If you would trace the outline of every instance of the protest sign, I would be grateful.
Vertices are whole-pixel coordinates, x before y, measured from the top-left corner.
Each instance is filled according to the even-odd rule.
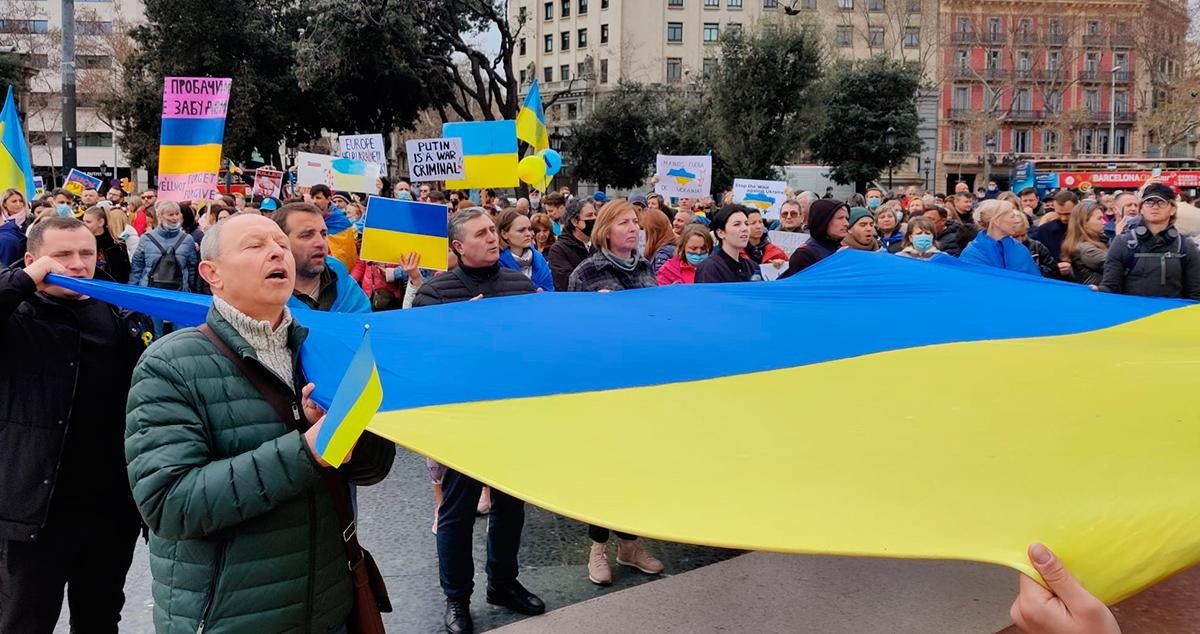
[[[792,253],[809,239],[810,235],[805,233],[800,233],[778,230],[773,230],[768,233],[770,242],[780,248],[790,257]]]
[[[781,262],[778,267],[771,263],[764,263],[760,266],[760,270],[763,280],[768,281],[776,281],[783,273],[787,271],[789,267],[789,263],[785,262]]]
[[[447,138],[423,139],[410,140],[406,142],[410,181],[415,182],[459,180],[465,179],[462,138]]]
[[[445,205],[370,196],[366,207],[360,257],[365,260],[388,263],[398,263],[407,253],[414,252],[419,253],[421,266],[428,269],[447,270],[448,232]]]
[[[310,187],[317,184],[325,184],[335,191],[346,192],[361,192],[378,193],[377,182],[379,175],[379,165],[351,159],[303,152],[298,152],[297,157],[297,182],[300,187]]]
[[[45,191],[44,178],[40,176],[34,176],[33,179],[35,196],[40,197],[44,195]]]
[[[707,155],[697,156],[673,156],[659,154],[657,158],[657,167],[658,181],[655,187],[655,192],[666,197],[679,197],[698,198],[709,196],[711,192],[712,157]]]
[[[73,195],[78,196],[86,189],[97,189],[101,183],[101,179],[93,177],[76,169],[72,168],[69,172],[63,187],[65,189]]]
[[[264,167],[256,169],[254,183],[250,193],[255,202],[267,197],[280,197],[280,193],[282,189],[283,173],[284,172]]]
[[[735,179],[733,187],[733,201],[738,204],[742,204],[761,211],[765,219],[778,219],[781,205],[786,198],[787,183],[783,181],[743,179]]]
[[[193,77],[165,77],[164,83],[162,129],[160,139],[158,198],[162,200],[179,201],[206,199],[216,190],[226,116],[232,80],[227,78]]]
[[[385,149],[382,134],[364,134],[360,135],[339,135],[340,157],[376,164],[380,167],[380,174],[386,173],[387,165]]]

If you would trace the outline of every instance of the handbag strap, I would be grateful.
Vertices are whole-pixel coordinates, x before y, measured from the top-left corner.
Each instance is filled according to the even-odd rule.
[[[237,354],[205,323],[197,328],[214,346],[224,356],[234,363],[281,419],[287,422],[295,430],[304,432],[303,420],[293,394],[286,394],[268,379],[262,368],[257,368],[246,362],[244,358]],[[319,467],[318,472],[328,488],[342,531],[342,536],[351,572],[364,560],[364,554],[356,535],[356,525],[346,481],[333,469]]]

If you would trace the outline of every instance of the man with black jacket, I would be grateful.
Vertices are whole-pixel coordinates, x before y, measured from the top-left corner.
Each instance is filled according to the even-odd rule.
[[[562,232],[557,241],[553,244],[546,255],[556,289],[568,289],[571,274],[590,254],[590,236],[597,217],[595,205],[589,200],[574,200],[569,203],[562,217]]]
[[[484,209],[476,207],[460,211],[450,219],[448,231],[450,247],[458,258],[459,267],[423,283],[413,303],[417,307],[536,292],[532,284],[520,271],[499,267],[499,239],[495,223]],[[474,630],[469,608],[474,576],[472,537],[476,511],[482,487],[480,482],[447,468],[442,480],[443,498],[437,517],[437,545],[441,585],[446,597],[445,627],[448,634],[468,634]],[[517,559],[524,519],[524,502],[498,490],[493,490],[491,512],[488,525],[487,599],[489,603],[504,606],[522,614],[535,615],[545,612],[544,602],[517,582],[518,568]]]
[[[1182,235],[1174,225],[1178,209],[1174,190],[1166,185],[1155,183],[1145,187],[1140,204],[1140,217],[1134,225],[1111,241],[1104,266],[1103,277],[1097,290],[1132,295],[1200,300],[1200,251],[1190,239]]]
[[[73,629],[116,633],[124,598],[123,586],[141,524],[126,476],[123,446],[126,401],[134,365],[150,340],[151,324],[146,318],[44,282],[48,273],[88,279],[95,273],[97,247],[94,236],[81,221],[70,217],[51,217],[31,228],[23,268],[0,269],[0,395],[0,450],[0,608],[0,632],[49,633],[56,627],[66,586]]]

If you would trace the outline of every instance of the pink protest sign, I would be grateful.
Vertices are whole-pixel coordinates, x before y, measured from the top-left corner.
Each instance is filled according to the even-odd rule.
[[[228,78],[184,77],[166,77],[164,84],[163,109],[163,118],[224,118],[227,112],[232,79]]]

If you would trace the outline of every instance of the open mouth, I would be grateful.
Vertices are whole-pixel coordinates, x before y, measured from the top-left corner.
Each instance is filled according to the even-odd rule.
[[[282,280],[287,280],[288,278],[286,270],[282,269],[277,269],[269,272],[265,279]]]

